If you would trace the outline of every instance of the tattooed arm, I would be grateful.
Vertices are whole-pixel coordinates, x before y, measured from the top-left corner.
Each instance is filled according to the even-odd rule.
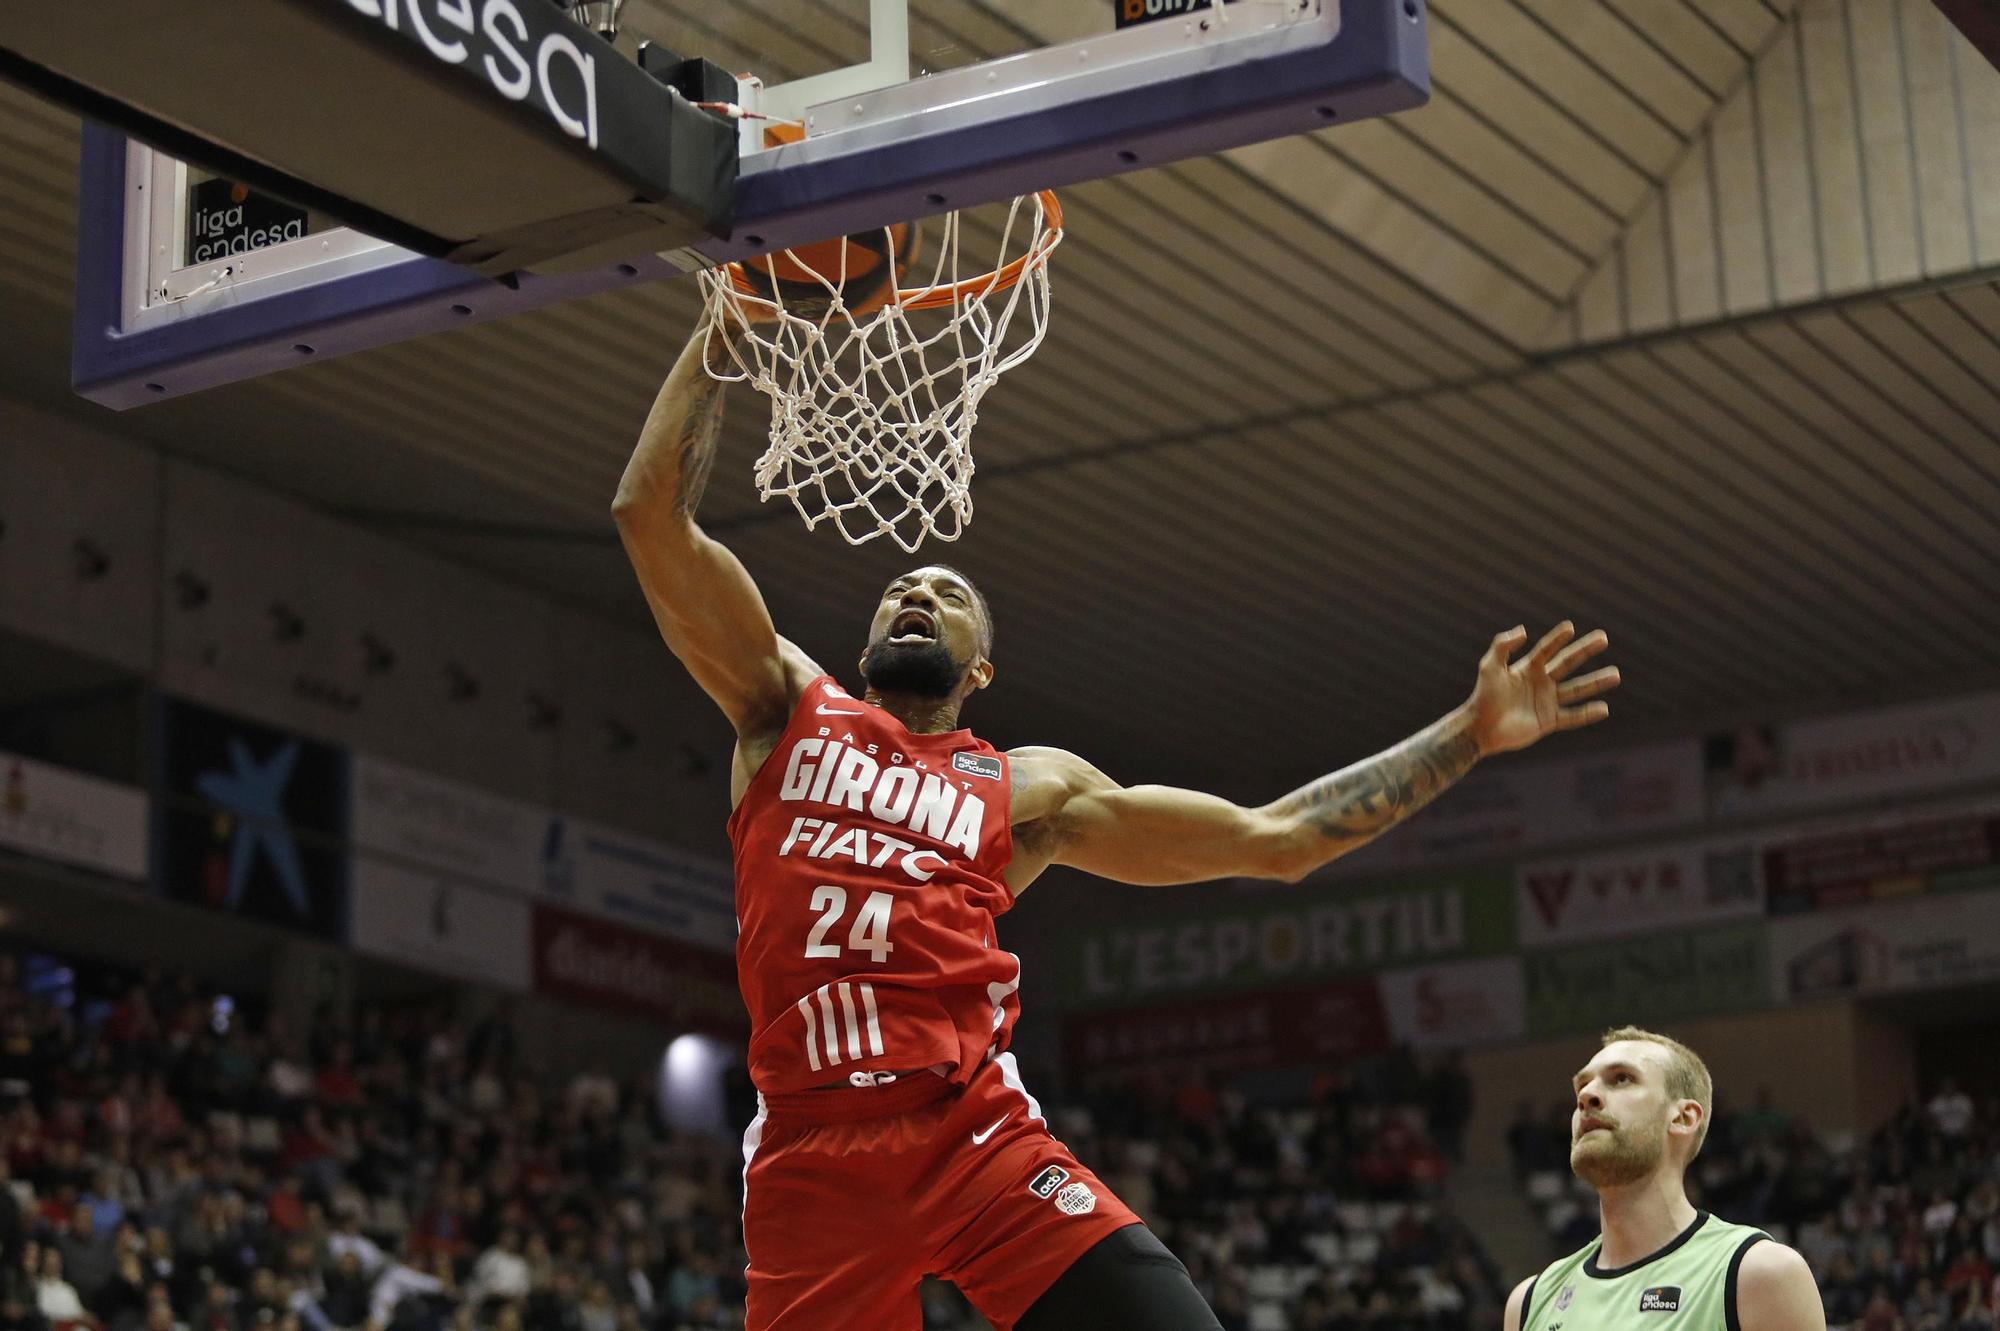
[[[1052,862],[1131,883],[1168,884],[1240,876],[1295,880],[1373,839],[1423,808],[1468,772],[1481,757],[1527,746],[1549,732],[1591,724],[1608,716],[1608,703],[1588,700],[1619,683],[1615,666],[1570,678],[1577,667],[1609,645],[1601,630],[1579,640],[1566,622],[1555,628],[1519,663],[1509,660],[1527,639],[1521,628],[1497,636],[1480,662],[1478,681],[1469,700],[1436,722],[1382,753],[1307,784],[1268,805],[1252,809],[1203,793],[1158,786],[1122,787],[1090,765],[1057,749],[1023,749],[1014,751],[1015,858],[1008,877],[1017,892]]]
[[[701,531],[693,518],[715,457],[722,419],[722,385],[708,374],[703,359],[728,354],[705,326],[696,331],[660,390],[620,483],[612,511],[621,538],[665,642],[733,724],[741,741],[751,742],[780,733],[800,690],[818,671],[801,653],[777,635],[759,590],[735,555]],[[746,754],[739,744],[739,768]]]

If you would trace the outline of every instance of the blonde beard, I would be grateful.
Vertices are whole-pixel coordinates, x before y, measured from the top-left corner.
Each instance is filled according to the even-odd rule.
[[[1639,1181],[1654,1172],[1666,1155],[1666,1134],[1663,1123],[1658,1133],[1642,1135],[1632,1125],[1609,1130],[1610,1142],[1596,1137],[1573,1142],[1570,1161],[1573,1174],[1598,1189],[1622,1186]]]

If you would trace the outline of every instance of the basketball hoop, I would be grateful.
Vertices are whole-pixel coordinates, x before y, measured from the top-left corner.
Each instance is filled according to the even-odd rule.
[[[728,364],[707,363],[717,380],[747,382],[772,400],[770,443],[754,469],[761,500],[787,496],[810,529],[830,518],[845,540],[857,546],[884,534],[912,553],[927,535],[955,541],[972,518],[970,434],[982,396],[1002,374],[1031,356],[1045,335],[1050,302],[1048,259],[1064,235],[1061,206],[1051,190],[1014,199],[999,230],[997,255],[988,271],[967,276],[961,260],[960,214],[945,214],[924,286],[897,285],[892,299],[857,310],[844,301],[847,255],[863,247],[839,244],[841,272],[824,273],[799,260],[799,250],[783,252],[824,291],[802,300],[769,280],[755,286],[743,265],[732,263],[701,274],[710,329],[730,331]],[[894,237],[884,247],[867,253],[896,254]],[[1017,329],[1013,316],[1025,306],[1026,318]]]

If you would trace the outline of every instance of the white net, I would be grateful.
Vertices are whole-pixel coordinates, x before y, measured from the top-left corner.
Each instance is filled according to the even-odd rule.
[[[734,332],[728,363],[708,362],[717,379],[747,382],[772,400],[770,444],[754,469],[761,500],[787,496],[811,529],[830,519],[849,544],[860,544],[886,534],[906,551],[915,551],[926,536],[955,541],[972,518],[970,437],[981,398],[999,377],[1031,355],[1045,336],[1050,300],[1048,257],[1062,237],[1061,209],[1050,192],[1014,199],[1001,223],[980,230],[980,246],[998,244],[992,267],[967,268],[960,252],[971,245],[956,211],[926,225],[938,236],[935,251],[912,264],[930,280],[914,287],[907,272],[895,298],[877,310],[858,312],[842,301],[846,272],[819,274],[794,251],[785,252],[824,289],[807,299],[787,298],[781,284],[765,283],[769,296],[756,293],[733,264],[701,274],[712,328]],[[898,248],[892,234],[883,252]]]

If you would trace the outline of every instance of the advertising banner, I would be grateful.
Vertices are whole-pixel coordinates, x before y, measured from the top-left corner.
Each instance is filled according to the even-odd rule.
[[[344,936],[347,913],[346,833],[348,762],[339,748],[169,697],[161,702],[160,748],[162,807],[158,819],[159,849],[154,866],[161,896],[239,914],[332,940]]]
[[[533,904],[533,989],[539,994],[598,1007],[681,1029],[735,1037],[746,1034],[749,1021],[737,988],[732,958],[615,923],[542,903]]]
[[[538,898],[717,950],[732,950],[736,933],[732,874],[728,863],[686,854],[664,844],[378,759],[356,757],[353,780],[353,835],[357,845],[398,861],[503,890],[527,900]]]
[[[355,844],[421,866],[505,888],[529,898],[542,888],[550,814],[545,808],[496,796],[476,788],[375,758],[357,754],[353,761],[352,834]]]
[[[1772,915],[1842,908],[1913,895],[2000,887],[2000,810],[1984,806],[1907,811],[1842,820],[1842,824],[1770,834],[1760,846],[1760,860]]]
[[[729,864],[689,855],[657,842],[559,814],[550,821],[545,844],[543,895],[567,906],[720,951],[733,952],[736,934],[733,876]]]
[[[1378,873],[1513,857],[1541,848],[1697,824],[1705,817],[1701,743],[1686,739],[1563,762],[1528,762],[1482,766],[1418,815],[1368,847],[1336,863],[1335,874]]]
[[[1710,736],[1706,751],[1710,806],[1717,815],[1757,814],[1937,790],[2000,779],[2000,693],[1983,693],[1860,714],[1774,726],[1754,726]]]
[[[1218,909],[1172,921],[1148,920],[1082,933],[1069,940],[1066,970],[1074,1006],[1123,1005],[1173,995],[1273,987],[1409,964],[1508,951],[1513,943],[1512,883],[1505,875],[1457,875],[1374,889],[1311,888],[1271,889],[1249,897],[1218,897]]]
[[[480,886],[465,879],[359,852],[353,861],[351,940],[357,950],[441,974],[524,991],[530,987],[531,904],[527,899]]]
[[[0,751],[0,847],[140,882],[147,877],[148,801],[143,791]]]
[[[1574,948],[1523,953],[1529,1035],[1537,1036],[1764,1006],[1768,1003],[1766,923],[1759,921],[1676,935],[1654,934]]]
[[[1420,1049],[1461,1048],[1503,1042],[1523,1037],[1527,1030],[1525,984],[1520,958],[1511,956],[1487,958],[1388,972],[1378,978],[1390,1041]]]
[[[1751,848],[1745,844],[1706,844],[1692,841],[1573,857],[1530,861],[1516,869],[1517,935],[1524,946],[1535,947],[1661,931],[1676,932],[1706,924],[1759,916],[1764,907]]]
[[[1095,1069],[1133,1066],[1237,1068],[1270,1067],[1379,1053],[1388,1047],[1387,1030],[1378,993],[1373,980],[1360,979],[1134,1009],[1072,1016],[1065,1021],[1066,1054],[1073,1065]]]
[[[1770,1001],[1780,1004],[1812,999],[1989,982],[2000,978],[2000,889],[1912,899],[1788,917],[1770,923]]]

